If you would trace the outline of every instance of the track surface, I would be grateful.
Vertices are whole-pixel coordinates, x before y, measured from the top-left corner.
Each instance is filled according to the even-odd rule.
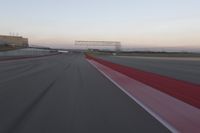
[[[64,133],[68,132],[73,133],[122,133],[145,132],[169,132],[168,130],[125,94],[102,75],[85,60],[83,54],[72,54],[70,55],[59,55],[33,59],[0,62],[0,132],[3,133]]]
[[[180,80],[182,80],[193,83],[198,84],[200,84],[200,60],[196,59],[187,59],[173,58],[153,57],[122,57],[106,56],[102,56],[100,57],[111,62],[127,66],[136,68],[142,70],[155,73],[173,78]]]

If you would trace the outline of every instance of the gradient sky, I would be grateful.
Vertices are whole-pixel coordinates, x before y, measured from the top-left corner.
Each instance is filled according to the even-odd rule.
[[[73,44],[74,40],[93,40],[116,41],[121,41],[125,46],[150,47],[189,47],[200,48],[200,0],[0,0],[0,34],[9,34],[10,32],[14,32],[29,38],[31,44],[39,44],[52,47],[69,47]]]

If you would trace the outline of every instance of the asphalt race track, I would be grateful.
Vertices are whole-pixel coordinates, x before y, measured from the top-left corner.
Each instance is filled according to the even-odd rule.
[[[161,75],[176,79],[181,80],[188,82],[190,82],[196,84],[200,84],[200,58],[193,58],[195,59],[189,58],[187,59],[183,58],[179,58],[171,57],[173,58],[153,57],[134,57],[128,56],[130,57],[123,56],[125,57],[106,56],[102,56],[100,57],[108,61],[119,64],[135,68],[145,71],[150,72],[156,73]]]
[[[3,61],[0,62],[0,133],[123,133],[144,132],[161,133],[168,132],[170,131],[166,128],[150,115],[123,92],[107,79],[86,61],[83,54],[71,54],[67,55],[58,55],[46,57],[30,59]]]

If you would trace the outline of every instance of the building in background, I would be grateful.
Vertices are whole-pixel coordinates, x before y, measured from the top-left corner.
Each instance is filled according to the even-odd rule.
[[[29,46],[28,43],[28,38],[24,38],[21,36],[12,36],[0,35],[0,43],[1,47],[2,45],[6,46],[19,47],[28,47]]]

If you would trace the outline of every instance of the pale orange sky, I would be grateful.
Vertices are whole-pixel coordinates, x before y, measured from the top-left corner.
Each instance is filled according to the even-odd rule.
[[[189,47],[200,48],[200,7],[199,9],[200,1],[194,0],[150,0],[71,0],[45,0],[41,1],[37,0],[28,0],[30,1],[22,0],[17,1],[7,0],[1,0],[0,11],[1,24],[0,27],[0,34],[8,34],[11,32],[18,33],[23,36],[28,37],[31,44],[37,44],[52,47],[72,47],[74,40],[88,40],[121,41],[124,46],[131,47]]]

